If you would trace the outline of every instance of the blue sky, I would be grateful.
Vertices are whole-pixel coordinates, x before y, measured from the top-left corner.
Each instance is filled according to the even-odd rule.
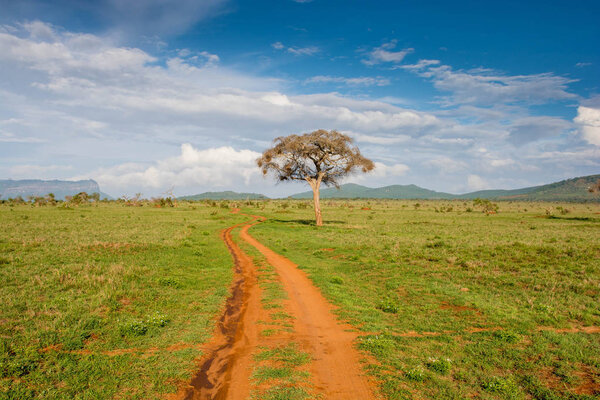
[[[274,137],[320,129],[337,129],[353,137],[364,154],[376,161],[377,168],[371,175],[354,177],[348,180],[371,186],[413,183],[436,190],[460,192],[489,188],[512,188],[547,183],[569,177],[600,173],[600,50],[599,1],[492,2],[470,1],[324,1],[149,0],[144,2],[104,1],[0,1],[0,178],[96,179],[105,191],[115,196],[140,192],[152,197],[174,186],[176,195],[212,190],[256,191],[279,197],[304,189],[297,185],[277,185],[261,177],[253,161]]]

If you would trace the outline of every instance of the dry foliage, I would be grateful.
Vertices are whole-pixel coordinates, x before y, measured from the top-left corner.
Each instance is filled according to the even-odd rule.
[[[284,137],[279,137],[274,140],[274,146],[266,150],[257,161],[258,166],[262,169],[263,174],[274,173],[278,181],[303,180],[309,183],[313,191],[315,214],[317,225],[322,225],[322,221],[319,200],[319,191],[321,183],[326,185],[339,187],[340,179],[358,171],[367,172],[374,169],[374,163],[362,155],[350,137],[337,131],[319,130],[301,135],[294,134]]]
[[[362,156],[358,148],[352,145],[352,139],[346,135],[335,131],[318,130],[313,132],[300,135],[293,134],[285,137],[279,137],[274,140],[275,145],[264,152],[257,162],[265,175],[273,171],[279,181],[295,180],[318,181],[323,184],[337,186],[340,179],[356,171],[368,172],[374,169],[374,162]]]

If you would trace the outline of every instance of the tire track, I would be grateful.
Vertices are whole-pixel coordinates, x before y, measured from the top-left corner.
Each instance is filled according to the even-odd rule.
[[[249,221],[231,226],[222,232],[222,237],[234,259],[235,275],[230,296],[227,301],[225,311],[218,323],[214,335],[205,347],[205,354],[200,360],[200,368],[189,385],[179,391],[173,398],[181,400],[247,400],[250,395],[250,379],[253,353],[268,340],[259,337],[257,323],[264,312],[260,304],[261,290],[257,281],[257,269],[252,260],[231,238],[231,231],[241,226],[240,238],[254,247],[266,257],[268,263],[274,267],[289,298],[285,304],[294,320],[294,331],[291,338],[298,343],[303,351],[309,353],[313,360],[310,366],[311,380],[319,397],[328,400],[377,400],[375,385],[362,371],[359,352],[353,347],[357,335],[349,325],[339,322],[332,312],[333,308],[305,274],[290,260],[276,253],[253,238],[248,232],[249,228],[263,221],[264,217],[252,215]],[[233,213],[239,213],[239,209],[234,209]]]

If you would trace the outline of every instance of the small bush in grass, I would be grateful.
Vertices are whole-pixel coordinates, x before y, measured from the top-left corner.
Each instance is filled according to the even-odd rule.
[[[426,364],[429,369],[439,373],[443,375],[445,375],[450,371],[451,367],[451,360],[447,358],[442,358],[438,359],[434,358],[430,358]]]
[[[515,343],[519,341],[520,337],[518,334],[510,331],[498,331],[494,333],[494,337],[500,341],[510,343]]]
[[[421,382],[425,380],[425,373],[423,369],[421,368],[414,368],[407,371],[406,370],[405,377],[408,379],[417,382]]]
[[[330,281],[331,283],[339,285],[342,285],[344,282],[342,278],[337,276],[335,276],[330,279]]]
[[[171,277],[163,277],[158,279],[158,283],[162,286],[176,288],[181,288],[182,286],[180,282],[175,278]]]
[[[392,300],[391,299],[387,299],[382,301],[375,307],[378,309],[386,313],[396,314],[399,312],[399,308],[397,304]]]
[[[158,313],[155,313],[155,314],[147,318],[145,322],[149,325],[152,326],[163,327],[167,325],[169,321],[168,317],[166,315]]]
[[[143,320],[133,320],[121,325],[120,330],[122,336],[141,336],[145,335],[148,331],[150,327],[163,327],[167,325],[169,321],[168,317],[165,315],[157,312]]]
[[[395,351],[396,347],[396,342],[392,337],[384,335],[376,335],[362,338],[359,345],[361,349],[369,351],[374,354],[382,355],[386,355],[391,353]]]
[[[148,330],[148,325],[143,321],[130,321],[120,327],[120,331],[122,336],[142,336],[146,334]]]
[[[519,393],[519,389],[515,382],[509,377],[493,376],[486,380],[482,385],[483,389],[489,392],[502,394],[509,398],[513,398]]]

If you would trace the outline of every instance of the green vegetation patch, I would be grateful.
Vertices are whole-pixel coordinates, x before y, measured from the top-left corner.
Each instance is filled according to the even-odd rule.
[[[260,212],[268,220],[251,228],[251,235],[300,266],[336,308],[341,320],[348,321],[366,334],[357,339],[357,346],[378,360],[368,370],[380,380],[382,393],[389,399],[431,398],[534,399],[598,399],[600,368],[600,334],[585,333],[584,328],[600,326],[600,288],[600,242],[598,238],[598,204],[501,202],[465,199],[432,201],[358,200],[326,200],[322,201],[324,226],[314,227],[312,208],[297,207],[290,199],[284,215],[276,201],[265,203]]]
[[[154,399],[165,398],[165,393],[175,392],[178,381],[187,379],[196,367],[194,361],[201,353],[194,348],[168,352],[169,345],[202,343],[210,337],[215,318],[228,295],[232,277],[232,258],[218,234],[223,228],[248,219],[210,205],[179,202],[178,207],[158,208],[147,205],[128,207],[123,203],[69,204],[69,210],[60,206],[0,205],[0,305],[0,398],[25,399],[123,398]]]

